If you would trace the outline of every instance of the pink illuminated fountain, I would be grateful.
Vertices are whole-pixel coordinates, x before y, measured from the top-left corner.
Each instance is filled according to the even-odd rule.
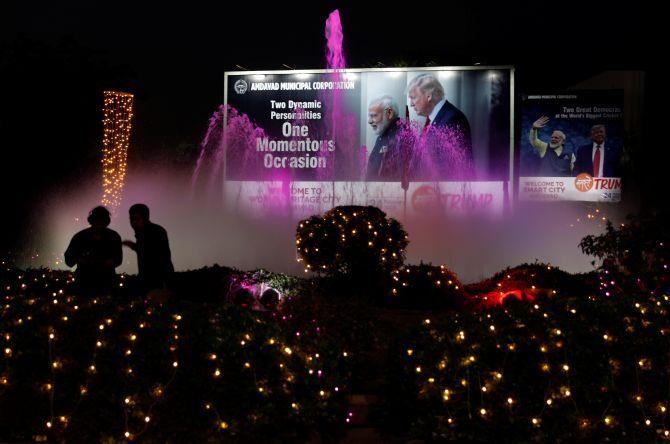
[[[204,190],[205,194],[220,197],[222,179],[249,181],[274,181],[281,184],[282,192],[274,195],[283,202],[277,209],[290,210],[290,182],[297,180],[316,180],[320,182],[362,180],[365,170],[366,148],[361,146],[357,112],[353,109],[362,106],[358,103],[348,102],[346,91],[339,86],[350,80],[360,81],[360,73],[347,73],[343,46],[344,38],[339,11],[334,9],[327,18],[325,25],[327,78],[335,87],[319,91],[318,97],[324,105],[322,119],[317,123],[298,119],[291,122],[294,127],[310,126],[309,134],[324,140],[333,140],[337,149],[329,150],[324,146],[313,154],[325,159],[325,167],[297,172],[287,167],[264,169],[262,157],[258,151],[257,144],[258,137],[267,137],[267,131],[259,127],[244,114],[230,107],[219,106],[210,119],[207,131],[201,143],[199,156],[191,179],[191,189]],[[401,119],[397,139],[398,148],[393,155],[403,157],[399,163],[403,165],[402,186],[407,191],[410,181],[436,182],[446,180],[466,180],[470,178],[471,164],[471,154],[463,149],[463,135],[457,129],[433,127],[424,128],[417,123]]]
[[[235,176],[244,180],[256,180],[261,177],[288,182],[293,179],[289,170],[273,172],[268,178],[267,170],[264,175],[256,148],[256,138],[264,136],[265,130],[257,126],[247,116],[231,107],[225,108],[222,104],[210,117],[206,133],[200,144],[200,152],[191,179],[191,194],[204,191],[206,195],[216,194],[224,173],[224,167],[234,171]],[[353,166],[352,162],[359,147],[354,124],[357,118],[350,113],[344,113],[342,91],[335,89],[321,93],[321,100],[327,105],[324,117],[326,133],[321,135],[336,140],[340,148],[333,154],[325,148],[318,154],[328,158],[329,167],[324,170],[317,170],[315,178],[321,180],[333,177],[333,169],[336,162],[342,171]],[[339,13],[336,9],[328,16],[325,27],[327,68],[334,70],[330,75],[332,81],[339,82],[345,79],[347,75],[342,71],[347,67],[343,51],[343,34]],[[292,124],[301,125],[308,123],[295,120]]]
[[[340,70],[346,68],[346,62],[343,51],[343,34],[339,11],[335,9],[328,17],[326,21],[325,34],[327,42],[327,51],[326,55],[327,61],[327,66],[329,69]]]

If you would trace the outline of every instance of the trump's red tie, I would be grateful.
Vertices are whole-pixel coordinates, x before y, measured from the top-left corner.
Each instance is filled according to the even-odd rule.
[[[428,116],[427,115],[423,129],[424,134],[425,133],[430,125],[430,117]]]
[[[599,177],[600,175],[600,168],[601,150],[601,146],[597,144],[593,159],[593,177]]]

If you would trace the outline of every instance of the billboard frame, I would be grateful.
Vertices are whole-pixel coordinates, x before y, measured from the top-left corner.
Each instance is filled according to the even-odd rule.
[[[507,203],[509,210],[513,210],[513,204],[515,200],[516,182],[514,165],[515,153],[515,67],[511,65],[468,65],[464,66],[440,66],[418,67],[399,67],[365,68],[323,69],[295,69],[273,70],[252,70],[224,71],[224,114],[223,131],[226,132],[227,122],[228,86],[229,76],[252,75],[261,75],[312,74],[345,73],[390,72],[433,71],[471,71],[504,70],[509,72],[510,78],[510,114],[509,169],[507,184]],[[223,167],[223,185],[225,197],[226,167]],[[224,159],[226,159],[226,152],[224,146]]]

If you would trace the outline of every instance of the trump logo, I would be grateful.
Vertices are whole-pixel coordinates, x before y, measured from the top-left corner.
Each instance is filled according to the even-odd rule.
[[[575,177],[574,183],[577,190],[581,192],[586,192],[592,189],[594,182],[592,176],[587,173],[581,173]]]
[[[436,211],[439,207],[440,196],[434,185],[422,185],[413,192],[411,200],[413,208],[417,211],[426,212]]]

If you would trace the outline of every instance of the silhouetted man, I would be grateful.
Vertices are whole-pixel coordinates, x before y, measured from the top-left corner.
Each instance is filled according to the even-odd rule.
[[[138,271],[138,277],[143,291],[165,289],[174,271],[172,262],[167,233],[164,228],[150,221],[149,214],[149,208],[144,204],[138,203],[130,207],[129,212],[131,226],[135,232],[136,242],[125,240],[122,244],[132,249],[137,253]]]
[[[65,262],[70,267],[77,267],[75,272],[76,284],[81,295],[92,296],[110,293],[116,286],[116,275],[115,270],[122,262],[122,254],[121,239],[118,233],[108,228],[111,221],[109,210],[102,206],[98,206],[90,211],[87,220],[91,227],[85,229],[74,235],[65,253]]]

